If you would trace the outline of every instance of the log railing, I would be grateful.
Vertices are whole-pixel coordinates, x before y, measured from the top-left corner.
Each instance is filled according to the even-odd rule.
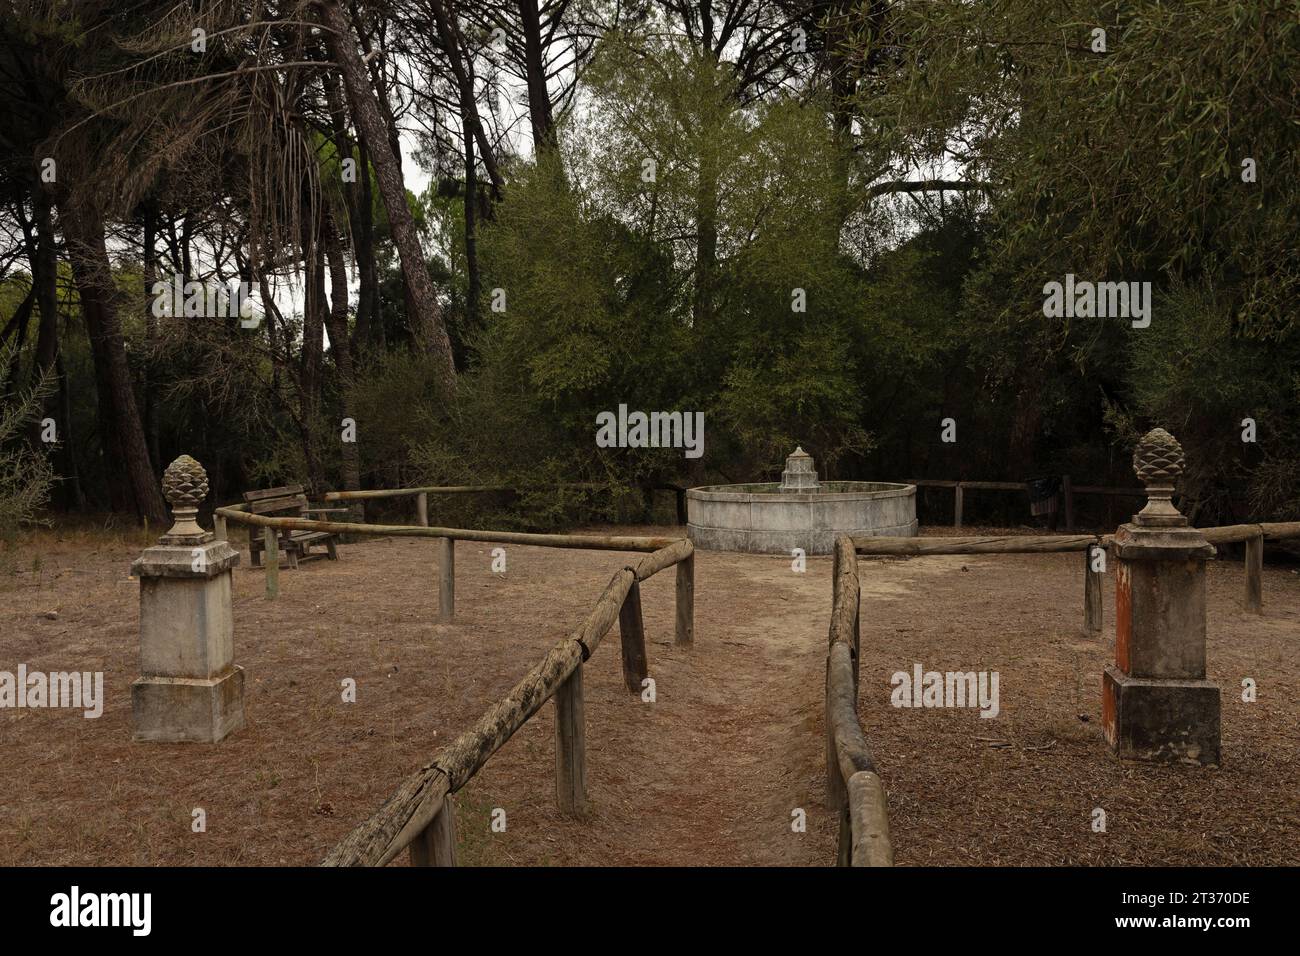
[[[906,483],[919,487],[952,488],[954,493],[954,528],[960,529],[963,525],[964,499],[966,490],[1028,492],[1029,482],[982,481],[961,480],[909,479]],[[1113,497],[1146,498],[1146,490],[1115,487],[1084,485],[1074,485],[1068,475],[1062,477],[1061,493],[1063,501],[1065,530],[1070,533],[1074,527],[1074,495],[1084,494]]]
[[[268,555],[277,555],[277,534],[284,530],[324,531],[338,534],[438,538],[439,592],[440,596],[439,621],[445,623],[453,621],[455,600],[454,549],[456,540],[573,549],[650,552],[686,539],[669,537],[602,535],[548,534],[419,526],[381,525],[296,518],[277,518],[249,513],[243,503],[214,509],[217,538],[227,540],[227,522],[263,527]],[[278,595],[278,560],[268,559],[265,563],[267,597],[273,599]]]
[[[515,492],[546,489],[551,490],[594,490],[605,486],[594,483],[548,483],[544,484],[428,486],[396,489],[380,489],[325,492],[321,497],[324,501],[351,502],[408,497],[415,498],[417,524],[428,527],[428,499],[430,495],[452,495]]]
[[[453,794],[460,790],[496,751],[550,699],[555,699],[556,800],[561,813],[581,817],[586,812],[583,668],[615,621],[619,620],[625,686],[638,694],[647,675],[644,626],[641,614],[640,583],[669,566],[677,566],[677,644],[690,644],[693,628],[693,545],[681,538],[615,573],[582,625],[555,645],[505,696],[490,707],[475,724],[400,785],[379,810],[340,841],[322,862],[326,866],[374,866],[386,864],[407,848],[412,866],[455,866],[455,828]]]
[[[1101,573],[1094,569],[1093,547],[1110,549],[1114,535],[1014,535],[1004,536],[962,537],[957,536],[885,537],[860,536],[851,539],[856,554],[901,556],[1084,552],[1084,629],[1091,634],[1100,634],[1102,626]],[[1245,605],[1247,610],[1262,614],[1262,566],[1263,544],[1265,540],[1281,540],[1300,537],[1300,522],[1275,522],[1213,527],[1199,529],[1206,539],[1213,545],[1245,543]]]
[[[1110,549],[1114,535],[1056,535],[1052,536],[959,537],[838,537],[835,544],[832,589],[833,601],[826,674],[826,764],[828,805],[839,814],[838,864],[842,866],[893,865],[885,796],[857,716],[860,639],[860,582],[857,555],[887,555],[902,556],[1085,552],[1084,627],[1092,635],[1102,630],[1100,573],[1094,570],[1093,548]],[[1300,538],[1300,521],[1211,527],[1199,530],[1214,545],[1246,543],[1245,603],[1247,610],[1262,614],[1262,557],[1264,541]]]
[[[501,485],[424,486],[410,488],[342,491],[327,492],[321,496],[323,500],[335,502],[351,502],[408,497],[415,497],[415,511],[417,523],[423,526],[428,526],[428,499],[430,495],[456,495],[498,493],[515,493],[534,490],[571,490],[588,491],[608,488],[605,484],[590,482],[572,483],[544,483]],[[674,493],[678,524],[685,525],[687,521],[685,498],[686,488],[678,484],[663,482],[656,482],[642,486],[643,491],[648,493],[658,490],[666,490]]]
[[[841,866],[893,866],[893,858],[884,788],[877,774],[857,714],[860,637],[860,592],[856,554],[853,539],[840,535],[835,544],[832,584],[832,609],[826,669],[826,748],[827,804],[839,817],[837,863]]]

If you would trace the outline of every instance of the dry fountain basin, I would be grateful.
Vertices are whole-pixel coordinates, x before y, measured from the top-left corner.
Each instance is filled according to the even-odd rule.
[[[704,486],[687,490],[688,536],[696,547],[708,550],[790,554],[796,547],[808,554],[831,554],[835,536],[839,534],[889,536],[914,536],[917,532],[914,485],[878,482],[852,481],[818,482],[812,458],[799,447],[787,460],[782,482]]]

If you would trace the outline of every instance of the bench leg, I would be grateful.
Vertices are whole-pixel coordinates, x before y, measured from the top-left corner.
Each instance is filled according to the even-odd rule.
[[[330,538],[326,540],[326,544],[329,560],[336,561],[339,559],[338,558],[335,539]]]
[[[285,541],[284,545],[286,556],[288,560],[289,567],[296,570],[298,568],[299,546],[291,541]]]

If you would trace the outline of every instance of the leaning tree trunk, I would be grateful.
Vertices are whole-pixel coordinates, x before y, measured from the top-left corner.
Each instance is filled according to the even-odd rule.
[[[356,121],[368,144],[393,237],[398,250],[404,279],[415,313],[408,317],[416,344],[438,363],[444,385],[450,390],[455,388],[455,370],[451,347],[442,312],[419,242],[414,219],[407,205],[399,158],[389,143],[380,110],[364,64],[357,52],[350,26],[336,0],[323,0],[320,5],[324,22],[329,29],[328,42],[356,110]]]
[[[94,213],[80,213],[60,205],[60,214],[74,278],[92,346],[100,405],[99,410],[109,476],[118,475],[136,513],[157,526],[165,528],[168,517],[160,486],[160,478],[151,462],[143,426],[133,390],[102,225]]]

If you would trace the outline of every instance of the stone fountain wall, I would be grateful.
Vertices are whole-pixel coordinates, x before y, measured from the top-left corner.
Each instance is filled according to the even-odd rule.
[[[687,490],[688,536],[698,549],[787,554],[800,547],[808,554],[830,554],[836,535],[914,536],[917,532],[914,485],[871,482],[817,482],[811,457],[799,449],[788,458],[783,482],[708,486]]]

